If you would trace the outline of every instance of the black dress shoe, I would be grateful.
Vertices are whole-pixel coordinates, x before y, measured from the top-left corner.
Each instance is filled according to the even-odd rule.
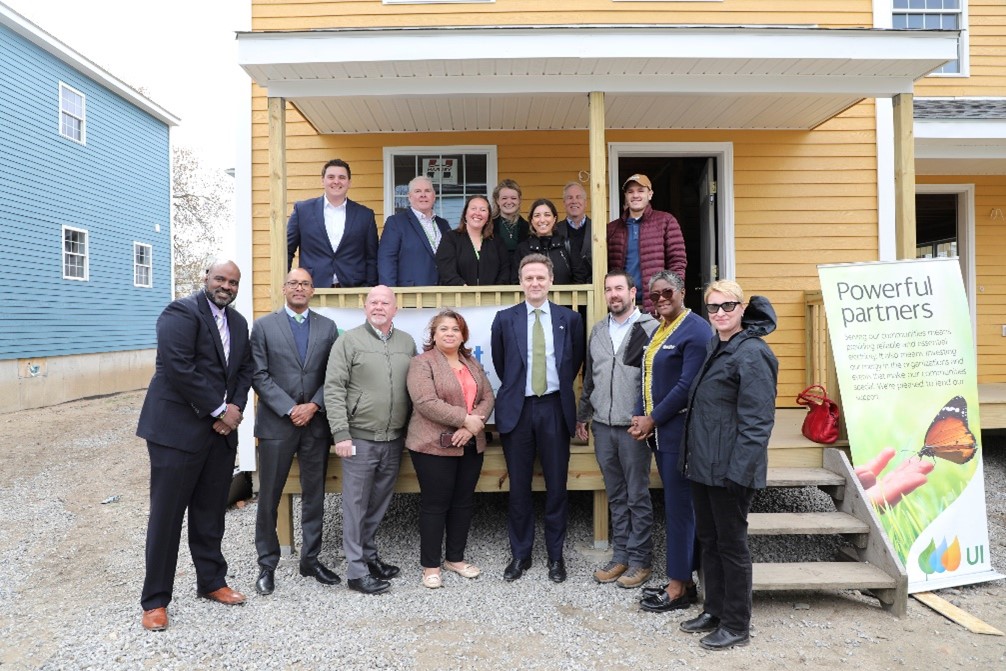
[[[567,579],[567,575],[565,566],[564,559],[560,558],[556,560],[550,560],[548,564],[548,576],[551,581],[557,583],[562,583]]]
[[[389,582],[368,574],[362,578],[354,579],[347,579],[347,585],[349,589],[365,594],[378,594],[387,591],[391,586]]]
[[[268,595],[273,593],[274,589],[274,570],[269,568],[262,568],[255,585],[257,593],[261,595]]]
[[[300,575],[307,577],[313,577],[319,582],[326,585],[333,585],[341,583],[341,578],[334,572],[329,569],[319,562],[300,565]]]
[[[503,577],[505,581],[510,582],[514,581],[522,577],[524,571],[529,569],[532,564],[531,558],[519,559],[515,557],[505,569]]]
[[[642,590],[642,595],[640,600],[653,596],[658,596],[662,593],[665,593],[669,583],[659,587],[644,587]],[[686,595],[692,604],[697,604],[699,600],[698,597],[697,587],[694,583],[686,586]]]
[[[367,562],[367,566],[372,576],[381,580],[389,580],[399,575],[400,571],[399,567],[385,563],[378,556],[372,560]]]
[[[681,610],[689,608],[692,604],[687,592],[673,599],[664,591],[657,595],[644,598],[640,603],[641,609],[651,612],[667,612],[675,610]]]
[[[716,630],[700,639],[700,643],[702,647],[710,650],[724,650],[732,648],[736,646],[745,646],[749,644],[750,640],[748,633],[736,633],[724,627],[720,626]]]
[[[701,633],[712,632],[719,628],[720,618],[703,611],[699,616],[683,622],[679,626],[680,630],[689,633]]]

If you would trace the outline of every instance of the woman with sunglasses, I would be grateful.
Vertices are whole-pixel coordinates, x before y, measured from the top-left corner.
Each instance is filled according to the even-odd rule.
[[[716,333],[709,345],[707,356],[690,392],[679,468],[691,482],[697,535],[700,544],[704,586],[704,610],[698,617],[683,622],[679,628],[688,633],[710,632],[699,641],[705,649],[720,650],[748,644],[752,603],[752,567],[747,538],[747,518],[756,490],[766,487],[767,446],[774,424],[778,361],[762,338],[776,329],[776,316],[769,300],[755,295],[746,304],[742,288],[734,281],[723,280],[711,284],[704,293],[705,307]]]
[[[658,612],[685,609],[698,601],[692,573],[696,567],[694,550],[695,528],[690,486],[677,469],[688,390],[703,361],[710,332],[709,323],[683,306],[684,294],[682,279],[668,269],[652,275],[649,284],[650,300],[660,321],[642,355],[641,395],[628,432],[638,440],[645,439],[654,453],[663,485],[666,532],[666,574],[669,581],[663,587],[644,591],[641,606],[645,611]],[[622,575],[619,586],[636,587],[646,580],[626,583],[632,576]],[[647,566],[644,577],[649,578],[650,570]]]

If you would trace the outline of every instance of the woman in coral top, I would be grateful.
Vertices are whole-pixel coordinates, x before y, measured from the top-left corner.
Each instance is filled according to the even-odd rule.
[[[477,577],[481,570],[465,561],[465,550],[474,507],[474,491],[481,472],[486,441],[484,426],[494,406],[494,395],[486,374],[467,346],[469,331],[463,316],[452,310],[446,309],[439,312],[430,323],[423,353],[412,359],[407,379],[407,386],[414,407],[406,440],[417,475],[421,490],[420,521],[422,584],[430,589],[442,587],[441,552],[446,538],[443,568],[467,578]]]

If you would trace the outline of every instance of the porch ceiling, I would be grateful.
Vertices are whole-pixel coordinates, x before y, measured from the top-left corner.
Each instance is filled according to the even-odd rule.
[[[588,92],[604,91],[607,129],[811,129],[862,99],[913,91],[913,81],[956,56],[956,31],[903,31],[862,29],[612,26],[543,26],[518,28],[368,29],[238,33],[239,63],[270,96],[288,98],[321,133],[339,133],[588,129]]]

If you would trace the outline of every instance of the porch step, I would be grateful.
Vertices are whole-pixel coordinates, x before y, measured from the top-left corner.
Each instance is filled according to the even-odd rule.
[[[840,512],[802,512],[800,513],[752,513],[748,515],[749,535],[788,535],[807,534],[820,535],[843,534],[869,534],[869,526],[864,522],[849,514]]]
[[[864,589],[897,589],[897,580],[872,564],[848,562],[799,562],[797,563],[754,563],[753,568],[753,590],[759,591],[808,590]]]
[[[795,487],[814,486],[819,487],[840,486],[845,484],[845,479],[840,475],[828,469],[816,467],[770,467],[767,471],[767,487]]]

